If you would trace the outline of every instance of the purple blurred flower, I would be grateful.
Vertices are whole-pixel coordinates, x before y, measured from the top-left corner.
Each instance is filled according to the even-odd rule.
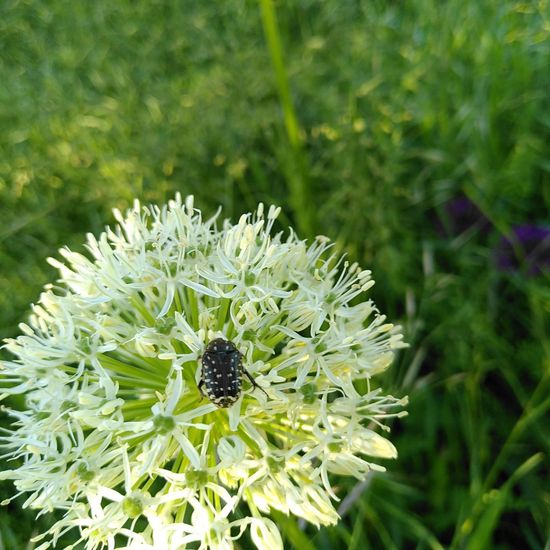
[[[550,227],[539,225],[526,224],[513,227],[511,235],[502,237],[496,249],[496,264],[499,269],[506,272],[517,271],[521,269],[531,276],[536,276],[546,271],[550,273]]]
[[[443,206],[443,211],[436,223],[438,232],[443,236],[450,237],[454,237],[459,235],[470,229],[476,229],[484,233],[487,233],[492,224],[489,220],[477,206],[475,203],[465,196],[461,196],[449,200]]]

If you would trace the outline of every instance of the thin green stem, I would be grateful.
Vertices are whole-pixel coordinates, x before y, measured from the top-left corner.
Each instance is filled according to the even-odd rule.
[[[188,310],[189,319],[188,321],[191,325],[194,330],[197,331],[199,330],[199,310],[197,298],[196,291],[188,287],[186,290]]]
[[[286,168],[290,202],[294,210],[299,229],[305,236],[313,236],[313,210],[310,202],[306,163],[306,158],[304,153],[300,127],[292,99],[288,76],[283,56],[283,51],[277,18],[272,0],[260,0],[262,20],[266,42],[269,50],[275,74],[276,83],[284,119],[285,128],[290,147],[290,163]]]
[[[153,315],[148,311],[146,306],[142,299],[139,295],[136,294],[130,297],[130,302],[133,306],[140,314],[147,323],[151,326],[155,326],[155,319]]]
[[[217,320],[217,325],[219,331],[223,330],[225,323],[230,303],[230,298],[222,298],[218,311]]]
[[[512,444],[525,430],[529,424],[530,424],[550,409],[550,397],[546,398],[540,404],[534,405],[543,392],[548,376],[548,370],[542,377],[525,407],[522,414],[515,424],[508,437],[502,446],[487,475],[480,489],[475,496],[470,510],[465,519],[457,523],[457,527],[450,548],[460,548],[463,538],[471,532],[471,527],[483,508],[484,504],[484,496],[491,488],[494,484],[502,468],[504,461],[507,456]]]
[[[104,354],[98,354],[97,358],[105,368],[117,373],[137,380],[147,387],[150,383],[155,382],[164,387],[166,383],[165,377],[149,370],[134,366]]]

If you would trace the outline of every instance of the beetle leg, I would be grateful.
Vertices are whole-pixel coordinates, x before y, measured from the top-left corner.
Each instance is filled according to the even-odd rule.
[[[201,376],[201,378],[198,385],[198,389],[200,393],[203,398],[205,398],[208,396],[204,393],[203,388],[205,383],[203,378]]]
[[[243,372],[247,377],[254,388],[258,388],[265,394],[268,399],[269,397],[269,396],[265,390],[259,385],[258,385],[254,379],[247,370],[243,367],[242,370]]]

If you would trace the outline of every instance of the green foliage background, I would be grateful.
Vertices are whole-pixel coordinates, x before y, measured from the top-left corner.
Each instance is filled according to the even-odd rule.
[[[112,220],[112,207],[127,208],[136,196],[145,202],[164,202],[178,192],[195,194],[198,207],[212,213],[219,203],[233,220],[260,201],[279,204],[302,237],[327,234],[353,259],[372,269],[377,282],[372,295],[382,311],[402,322],[410,348],[400,356],[384,382],[397,395],[410,395],[409,416],[393,424],[393,437],[400,454],[386,474],[373,476],[364,485],[341,479],[337,491],[357,497],[337,527],[318,530],[277,516],[288,548],[312,549],[425,548],[549,548],[549,349],[550,289],[547,276],[528,277],[525,268],[506,274],[495,268],[495,247],[515,223],[550,223],[550,6],[547,0],[528,2],[462,0],[278,1],[231,0],[220,3],[159,0],[112,1],[2,0],[0,12],[0,337],[14,336],[43,285],[57,276],[44,260],[64,244],[80,251],[86,232],[98,233]],[[33,548],[27,541],[49,521],[21,509],[22,498],[0,510],[0,548],[10,550]],[[489,228],[455,228],[444,203],[465,194],[491,222]],[[0,484],[0,500],[13,493],[12,485]]]

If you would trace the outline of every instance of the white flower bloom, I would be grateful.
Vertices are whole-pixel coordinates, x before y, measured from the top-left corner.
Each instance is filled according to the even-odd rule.
[[[385,469],[370,460],[395,458],[397,452],[390,441],[375,431],[389,417],[402,415],[406,399],[398,400],[371,386],[373,377],[390,366],[395,350],[403,346],[399,327],[389,324],[370,300],[360,301],[372,286],[371,273],[335,256],[325,236],[308,245],[293,234],[272,233],[279,208],[243,215],[235,226],[226,220],[218,227],[215,217],[205,221],[190,196],[183,202],[179,196],[164,207],[142,207],[137,201],[127,215],[114,211],[118,224],[97,237],[88,235],[88,256],[61,249],[63,261],[49,259],[60,270],[60,281],[47,287],[18,338],[7,340],[5,346],[14,358],[1,364],[0,397],[24,393],[26,411],[7,410],[13,419],[13,429],[0,436],[5,457],[13,460],[13,468],[0,473],[0,479],[14,479],[18,494],[29,493],[25,505],[44,511],[62,509],[65,515],[40,539],[45,550],[69,529],[77,529],[86,550],[124,548],[139,550],[194,548],[230,549],[246,528],[258,549],[283,548],[280,532],[268,516],[273,509],[297,516],[318,526],[336,523],[338,516],[333,504],[339,497],[330,482],[333,473],[362,479],[372,469]],[[239,507],[244,500],[250,512],[244,518]]]

